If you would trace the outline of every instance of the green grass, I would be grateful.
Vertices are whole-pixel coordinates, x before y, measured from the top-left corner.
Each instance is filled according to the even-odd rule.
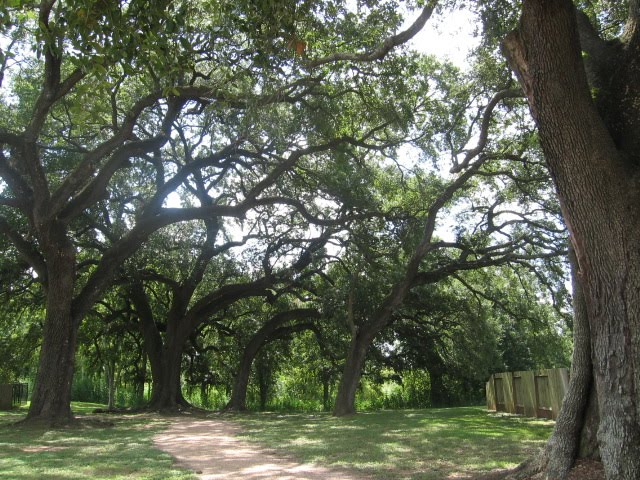
[[[551,432],[553,422],[518,417],[489,414],[481,407],[373,412],[338,419],[326,414],[258,414],[238,415],[227,417],[243,426],[243,436],[304,461],[329,466],[352,468],[373,479],[424,479],[469,478],[488,471],[515,466],[543,445]],[[12,425],[25,416],[26,408],[0,413],[0,480],[79,479],[148,479],[195,480],[194,475],[173,465],[171,457],[153,447],[151,437],[167,426],[167,419],[153,414],[119,415],[89,415],[97,404],[73,404],[75,414],[92,421],[71,428],[48,431]]]
[[[255,414],[231,417],[242,426],[246,438],[295,457],[300,461],[332,466],[352,468],[371,478],[382,479],[424,479],[469,478],[481,473],[515,466],[543,446],[552,430],[553,423],[549,421],[491,414],[481,407],[373,412],[338,419],[322,414],[309,415]]]
[[[12,425],[25,416],[26,408],[0,413],[0,479],[22,480],[61,479],[73,480],[92,479],[150,479],[192,480],[196,478],[192,473],[175,467],[170,456],[153,447],[151,437],[167,425],[167,420],[155,415],[92,415],[85,417],[94,420],[69,428],[49,431]],[[72,405],[74,413],[82,417],[102,405],[84,403]]]

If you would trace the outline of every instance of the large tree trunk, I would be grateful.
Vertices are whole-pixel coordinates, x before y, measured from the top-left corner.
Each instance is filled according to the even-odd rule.
[[[46,317],[44,322],[43,341],[40,354],[38,372],[36,377],[30,406],[26,421],[30,423],[43,423],[50,426],[64,425],[72,420],[70,405],[75,353],[79,323],[73,316],[72,306],[75,276],[75,252],[70,242],[60,233],[61,239],[55,247],[49,245],[47,263]]]
[[[228,411],[244,411],[247,409],[246,404],[246,399],[248,386],[253,363],[260,350],[268,340],[269,336],[273,334],[280,324],[286,321],[280,317],[276,317],[261,327],[251,339],[244,349],[233,385],[230,399],[224,409]],[[264,409],[266,402],[266,396],[263,400],[262,389],[261,385],[261,409]]]
[[[68,306],[61,300],[56,302],[48,302],[42,345],[39,362],[38,371],[34,384],[34,389],[28,414],[26,420],[30,422],[43,422],[52,426],[63,425],[71,421],[72,417],[70,406],[72,381],[73,377],[75,348],[77,339],[77,330],[71,317]]]
[[[249,346],[244,350],[242,358],[235,377],[229,402],[227,404],[224,409],[230,411],[244,411],[247,409],[246,404],[246,399],[252,364],[259,350],[260,346],[259,344],[256,349],[250,342]]]
[[[569,0],[527,0],[524,5],[520,27],[505,40],[505,50],[524,87],[532,114],[539,127],[541,144],[559,195],[565,220],[571,232],[584,290],[591,335],[593,374],[596,389],[599,415],[598,441],[607,479],[635,479],[640,477],[640,279],[640,194],[638,186],[638,169],[640,154],[637,149],[623,150],[626,145],[636,145],[629,138],[640,133],[637,126],[640,109],[637,78],[640,71],[638,28],[633,29],[627,39],[630,43],[619,47],[624,61],[617,63],[604,83],[616,91],[616,95],[603,95],[597,109],[592,99],[584,68],[578,34],[575,9]]]
[[[182,406],[186,406],[186,402],[183,397],[180,386],[181,366],[183,347],[186,337],[183,333],[179,338],[177,322],[171,318],[167,319],[167,330],[164,340],[156,325],[151,307],[149,304],[141,284],[135,283],[130,286],[130,295],[140,320],[140,328],[143,338],[144,348],[150,364],[152,381],[151,397],[148,404],[149,408],[156,410],[175,410]]]
[[[355,402],[356,392],[359,384],[367,353],[374,335],[369,334],[365,335],[361,329],[352,339],[350,347],[345,363],[343,372],[337,394],[333,414],[335,416],[341,416],[352,415],[356,413]]]
[[[182,394],[181,385],[181,374],[182,344],[178,345],[177,342],[168,342],[162,350],[162,354],[158,357],[157,355],[149,355],[152,373],[152,392],[148,407],[154,410],[168,411],[177,410],[183,407],[189,406]],[[151,360],[153,357],[157,361]]]

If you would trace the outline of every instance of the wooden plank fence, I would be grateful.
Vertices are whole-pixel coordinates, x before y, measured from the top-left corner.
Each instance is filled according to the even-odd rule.
[[[569,381],[569,374],[566,368],[531,371],[506,372],[493,374],[486,384],[487,408],[491,410],[523,415],[530,417],[556,419],[558,415]]]

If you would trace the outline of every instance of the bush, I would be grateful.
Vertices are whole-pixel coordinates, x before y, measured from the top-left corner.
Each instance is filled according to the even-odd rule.
[[[209,387],[205,390],[204,395],[200,388],[195,388],[190,391],[185,388],[183,393],[188,402],[195,406],[205,409],[214,410],[222,410],[229,400],[229,396],[227,393],[225,388],[213,386],[215,387]]]
[[[108,398],[108,394],[105,382],[104,382],[100,376],[90,375],[86,374],[81,370],[75,372],[71,392],[71,400],[75,401],[95,403],[106,403]]]

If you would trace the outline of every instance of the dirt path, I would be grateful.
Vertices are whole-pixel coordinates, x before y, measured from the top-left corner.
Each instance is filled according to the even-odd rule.
[[[174,457],[180,465],[195,471],[201,480],[264,479],[297,480],[363,480],[365,477],[311,464],[303,464],[237,438],[239,427],[227,421],[218,419],[178,418],[173,421],[168,429],[153,438],[156,446]]]

